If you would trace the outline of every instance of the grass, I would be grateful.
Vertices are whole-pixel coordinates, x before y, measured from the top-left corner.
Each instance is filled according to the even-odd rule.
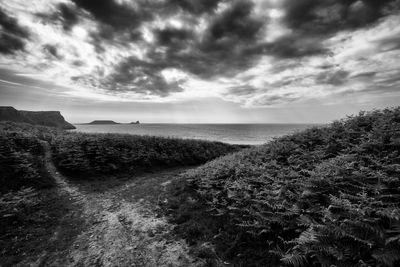
[[[52,252],[63,251],[69,247],[86,223],[79,214],[80,208],[69,198],[65,195],[61,195],[54,189],[44,189],[38,190],[30,188],[26,188],[20,190],[7,193],[0,196],[0,260],[1,266],[14,266],[25,259],[35,259],[45,251]],[[57,239],[54,239],[54,235],[57,231]],[[41,260],[45,261],[45,257]]]
[[[166,197],[164,209],[173,223],[177,224],[176,233],[188,241],[196,255],[204,257],[215,264],[225,260],[238,266],[399,266],[400,262],[400,107],[361,113],[357,116],[337,121],[326,127],[315,128],[279,138],[263,146],[247,149],[215,160],[187,173],[183,179],[175,181]],[[208,253],[204,253],[204,247],[208,248]]]

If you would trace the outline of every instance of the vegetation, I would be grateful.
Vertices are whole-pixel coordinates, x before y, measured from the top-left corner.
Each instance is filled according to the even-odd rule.
[[[44,150],[41,140],[51,141],[58,134],[62,134],[62,131],[46,127],[34,126],[29,124],[6,122],[0,122],[0,262],[2,266],[13,266],[23,259],[40,254],[44,250],[52,251],[62,249],[70,244],[79,232],[78,226],[83,224],[76,215],[77,224],[71,224],[72,219],[64,225],[62,221],[66,213],[70,210],[73,203],[67,196],[60,195],[55,188],[55,182],[48,174],[45,168],[44,155]],[[60,235],[63,236],[63,242],[59,244],[52,243],[53,233],[62,224]]]
[[[326,127],[314,128],[277,139],[263,146],[249,149],[214,160],[186,174],[185,180],[178,180],[173,184],[165,202],[165,208],[175,224],[177,233],[187,239],[198,256],[207,258],[215,263],[224,260],[240,266],[400,266],[400,107],[365,113],[336,122]]]
[[[22,132],[15,132],[1,131],[0,134],[0,194],[12,190],[17,190],[23,187],[44,188],[50,187],[55,183],[47,173],[44,166],[44,151],[39,139],[32,135]]]
[[[78,177],[106,174],[133,173],[140,171],[147,171],[161,168],[200,164],[225,154],[239,150],[240,147],[217,142],[156,137],[148,136],[140,136],[113,134],[90,134],[72,133],[56,136],[52,142],[54,159],[59,169],[69,175]]]
[[[208,160],[229,152],[237,150],[241,147],[217,143],[189,140],[121,135],[89,135],[77,133],[70,133],[59,129],[22,123],[6,122],[0,122],[0,266],[25,265],[21,260],[35,257],[46,252],[67,250],[81,230],[85,225],[79,204],[55,187],[55,181],[48,173],[45,166],[45,142],[49,143],[54,151],[53,158],[63,172],[85,178],[93,174],[133,172],[140,170],[144,171],[159,168],[191,164],[199,164]],[[54,232],[58,238],[54,240]]]

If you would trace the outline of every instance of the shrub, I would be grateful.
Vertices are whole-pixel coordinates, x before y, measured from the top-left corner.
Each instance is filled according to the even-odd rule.
[[[35,137],[25,133],[2,131],[0,134],[0,194],[12,190],[17,190],[23,187],[44,188],[54,186],[54,182],[50,176],[46,173],[44,162],[44,150],[39,140]]]
[[[73,176],[102,174],[129,173],[157,168],[171,167],[200,164],[225,154],[239,150],[239,146],[235,146],[217,142],[214,142],[145,136],[122,135],[116,134],[91,134],[71,133],[69,134],[59,135],[54,139],[52,143],[54,159],[60,170]]]
[[[381,111],[363,112],[357,116],[334,122],[329,126],[311,129],[279,138],[263,146],[249,149],[214,160],[186,174],[185,181],[177,181],[170,189],[166,210],[177,226],[177,233],[188,239],[190,244],[212,242],[219,257],[239,266],[279,266],[283,265],[306,266],[399,266],[400,259],[400,107]],[[206,230],[191,237],[192,228]]]

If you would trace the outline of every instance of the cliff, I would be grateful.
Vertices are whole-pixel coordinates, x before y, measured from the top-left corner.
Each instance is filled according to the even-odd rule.
[[[59,111],[19,111],[12,107],[8,106],[0,107],[0,121],[8,121],[28,123],[36,125],[55,127],[65,129],[75,129],[75,127],[71,124],[66,121]]]

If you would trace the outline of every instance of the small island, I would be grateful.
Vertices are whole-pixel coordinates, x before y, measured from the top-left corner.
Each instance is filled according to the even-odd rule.
[[[129,124],[140,124],[140,121],[135,121],[137,122],[132,122]]]
[[[93,125],[102,125],[117,124],[121,124],[111,120],[95,120],[89,123],[86,124]]]

